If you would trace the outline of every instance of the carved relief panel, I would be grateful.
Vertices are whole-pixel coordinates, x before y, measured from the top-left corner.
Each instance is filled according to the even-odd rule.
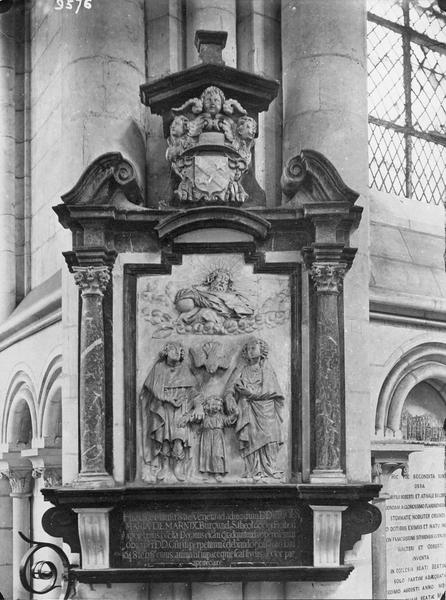
[[[243,256],[236,254],[184,255],[182,265],[172,267],[172,275],[140,275],[136,282],[135,375],[136,412],[135,459],[136,481],[150,484],[195,483],[277,483],[289,481],[291,472],[291,416],[292,391],[291,373],[292,345],[291,275],[286,273],[254,273],[253,265],[245,264]]]

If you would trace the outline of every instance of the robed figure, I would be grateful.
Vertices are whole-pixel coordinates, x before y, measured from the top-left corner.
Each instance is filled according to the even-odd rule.
[[[227,383],[224,395],[229,411],[237,414],[235,430],[239,443],[240,453],[245,463],[245,477],[251,477],[256,480],[267,477],[281,478],[283,472],[277,468],[277,460],[280,447],[283,443],[282,425],[283,427],[282,411],[284,400],[275,372],[268,360],[268,347],[265,341],[258,338],[252,338],[243,346],[239,363],[233,371]]]
[[[202,410],[195,387],[196,383],[195,379],[184,360],[185,353],[182,344],[175,342],[171,342],[166,344],[160,353],[159,358],[150,371],[144,383],[140,397],[142,432],[142,449],[144,463],[158,468],[156,480],[163,480],[172,471],[177,480],[184,481],[185,477],[185,465],[191,444],[189,427],[182,422],[184,415]]]

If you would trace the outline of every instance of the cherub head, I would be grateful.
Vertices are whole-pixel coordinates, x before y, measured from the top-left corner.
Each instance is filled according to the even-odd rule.
[[[206,414],[217,414],[223,412],[223,402],[221,398],[217,396],[208,396],[203,403],[203,409]]]
[[[232,277],[228,269],[221,268],[217,268],[210,272],[203,283],[208,286],[210,290],[217,291],[228,291],[232,290],[233,282]]]
[[[262,361],[267,358],[269,350],[268,346],[266,342],[260,338],[254,337],[250,337],[244,345],[242,349],[241,355],[246,361],[251,363],[254,362]]]
[[[257,126],[256,122],[252,117],[246,116],[242,116],[237,123],[237,132],[240,137],[245,140],[253,140],[256,134],[257,130]]]
[[[188,121],[187,117],[183,115],[179,115],[174,118],[170,126],[170,134],[171,138],[179,138],[183,136],[183,135],[187,133]]]
[[[164,346],[160,352],[159,356],[163,360],[168,364],[172,365],[181,363],[184,359],[185,352],[182,344],[178,342],[167,342]]]
[[[203,104],[203,109],[205,113],[209,113],[213,118],[222,111],[223,104],[225,100],[225,96],[221,90],[215,86],[210,86],[204,90],[200,97]]]

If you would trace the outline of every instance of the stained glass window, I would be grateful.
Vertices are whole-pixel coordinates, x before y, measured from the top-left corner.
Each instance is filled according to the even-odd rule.
[[[368,14],[369,158],[370,184],[377,189],[437,204],[446,200],[446,11],[441,7],[443,0],[412,0],[369,0]]]

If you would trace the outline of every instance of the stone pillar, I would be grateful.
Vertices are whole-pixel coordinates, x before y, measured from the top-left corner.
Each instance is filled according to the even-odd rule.
[[[181,71],[185,67],[184,44],[183,34],[184,30],[182,0],[151,0],[145,3],[147,28],[146,33],[146,52],[147,78],[149,82],[175,72]],[[172,194],[170,179],[170,166],[165,157],[167,146],[163,131],[162,119],[146,110],[145,115],[147,148],[146,153],[147,199],[148,205],[158,207],[160,200],[164,200]]]
[[[342,513],[348,506],[339,506],[331,505],[327,506],[319,505],[309,505],[313,511],[313,565],[316,567],[334,567],[340,565],[340,546],[342,527]]]
[[[30,498],[32,494],[33,481],[31,469],[14,468],[1,472],[1,476],[9,480],[11,491],[13,516],[12,521],[13,561],[13,600],[29,600],[29,594],[21,584],[19,574],[19,566],[22,558],[30,546],[19,535],[19,531],[30,537]]]
[[[81,462],[79,475],[73,484],[83,487],[101,487],[114,485],[113,479],[105,470],[105,395],[104,352],[104,332],[102,300],[104,292],[110,279],[109,267],[103,266],[98,267],[73,267],[75,280],[81,289],[82,299],[82,307],[80,329],[79,401],[80,405],[80,452]]]
[[[131,0],[112,2],[108,0],[92,0],[90,9],[85,8],[85,3],[76,11],[77,2],[73,2],[73,10],[56,10],[56,2],[32,2],[32,36],[38,27],[38,37],[42,44],[32,44],[31,94],[33,107],[31,152],[32,162],[31,184],[32,190],[32,286],[40,283],[62,266],[61,248],[66,248],[71,240],[69,234],[60,227],[51,207],[59,202],[60,196],[72,187],[79,173],[98,156],[106,152],[117,151],[130,158],[138,171],[139,179],[144,186],[145,154],[144,108],[139,101],[139,86],[145,79],[145,31],[144,2]],[[53,254],[55,260],[46,259]]]
[[[15,90],[15,10],[11,10],[7,13],[1,15],[0,20],[0,153],[2,166],[0,170],[0,279],[1,283],[0,298],[0,324],[4,321],[14,309],[16,300],[15,245],[15,114],[14,94]]]
[[[200,59],[194,44],[196,30],[203,30],[226,31],[228,35],[226,46],[223,51],[223,60],[228,66],[235,67],[237,62],[236,47],[236,0],[188,0],[186,4],[186,35],[187,57],[187,68],[199,63]]]
[[[346,443],[349,450],[346,460],[347,478],[352,481],[367,481],[370,477],[370,397],[368,375],[363,366],[369,364],[367,344],[363,341],[368,337],[369,320],[368,200],[367,76],[366,59],[366,0],[282,0],[282,19],[283,151],[284,161],[306,148],[320,152],[332,162],[346,183],[361,194],[358,204],[364,207],[360,225],[351,235],[350,245],[358,248],[357,257],[344,285]]]
[[[314,483],[341,482],[345,481],[343,449],[344,431],[344,413],[341,365],[342,347],[341,332],[338,319],[339,309],[338,299],[342,289],[344,276],[349,265],[341,260],[342,244],[340,248],[331,248],[331,262],[324,255],[322,260],[314,261],[314,252],[310,256],[309,267],[316,295],[315,372],[314,424],[315,432],[315,465],[309,480]],[[334,260],[338,253],[338,261]]]
[[[237,4],[237,67],[242,70],[249,71],[262,76],[280,80],[281,74],[281,49],[280,0],[244,0]],[[261,187],[265,192],[267,206],[274,206],[280,203],[281,196],[280,185],[280,178],[282,167],[282,94],[280,88],[278,96],[271,104],[268,110],[259,114],[258,121],[258,137],[255,144],[253,161],[256,179]]]

